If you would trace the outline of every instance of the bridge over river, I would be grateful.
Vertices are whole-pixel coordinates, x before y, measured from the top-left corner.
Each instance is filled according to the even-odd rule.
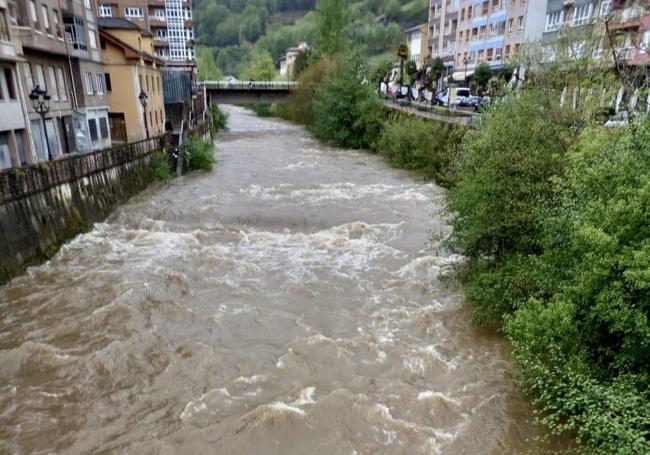
[[[282,104],[286,103],[289,94],[298,86],[298,82],[288,81],[206,81],[201,83],[201,86],[205,87],[210,98],[211,103],[220,104]]]

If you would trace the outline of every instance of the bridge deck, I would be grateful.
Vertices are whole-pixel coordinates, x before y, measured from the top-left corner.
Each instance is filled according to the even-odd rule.
[[[205,86],[207,90],[216,91],[264,91],[285,92],[290,91],[296,88],[298,84],[297,82],[289,81],[209,81],[205,81],[200,83],[201,86]]]

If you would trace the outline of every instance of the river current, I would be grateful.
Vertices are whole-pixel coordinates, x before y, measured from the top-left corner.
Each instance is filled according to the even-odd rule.
[[[240,108],[228,107],[230,131],[219,135],[215,143],[216,168],[210,173],[194,173],[167,184],[156,184],[123,205],[103,223],[65,245],[54,258],[0,289],[0,453],[15,454],[508,454],[535,451],[528,439],[536,435],[529,407],[508,377],[507,345],[500,336],[472,325],[460,291],[442,280],[444,269],[462,260],[427,240],[448,230],[441,214],[445,191],[411,174],[389,168],[377,155],[323,146],[300,127],[277,120],[260,118]]]

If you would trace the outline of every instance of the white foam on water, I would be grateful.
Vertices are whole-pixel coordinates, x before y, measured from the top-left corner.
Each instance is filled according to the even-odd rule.
[[[300,391],[299,395],[297,399],[290,404],[296,406],[301,406],[311,404],[315,404],[316,402],[313,397],[316,388],[314,386],[310,386]]]

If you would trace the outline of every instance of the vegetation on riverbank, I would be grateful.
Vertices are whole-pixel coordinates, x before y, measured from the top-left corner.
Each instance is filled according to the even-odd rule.
[[[621,84],[627,84],[624,73],[613,74],[607,61],[592,61],[592,53],[582,44],[582,58],[561,49],[566,43],[558,43],[552,63],[540,67],[541,58],[534,49],[521,57],[528,71],[525,85],[515,92],[503,86],[497,103],[483,114],[475,130],[455,129],[447,125],[397,115],[386,116],[375,92],[366,82],[373,79],[362,59],[346,45],[333,52],[315,49],[313,60],[300,76],[301,85],[284,112],[293,121],[305,123],[317,138],[347,147],[368,148],[378,152],[394,167],[421,170],[449,188],[448,205],[453,233],[446,244],[468,258],[460,274],[477,323],[499,325],[511,343],[517,369],[514,375],[540,409],[539,420],[555,433],[573,435],[585,454],[650,454],[650,293],[650,121],[640,118],[626,127],[608,130],[596,124],[599,113],[608,106]]]
[[[184,160],[189,170],[200,170],[211,171],[214,165],[213,146],[212,140],[194,136],[190,136],[187,141],[187,142],[182,145],[181,152]]]

